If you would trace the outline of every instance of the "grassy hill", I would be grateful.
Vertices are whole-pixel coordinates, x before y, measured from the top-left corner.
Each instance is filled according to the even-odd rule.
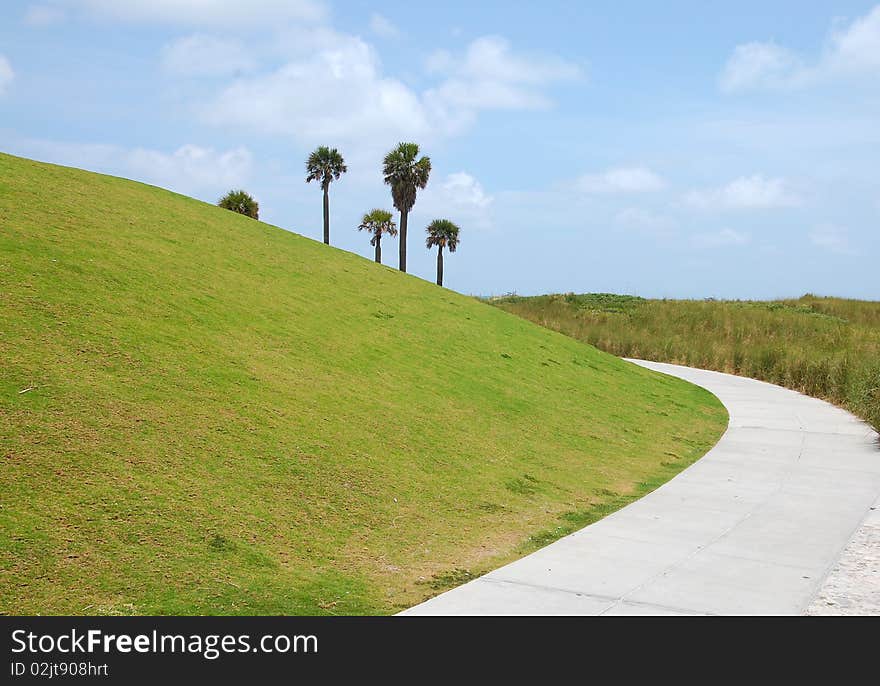
[[[807,295],[797,299],[773,301],[720,301],[654,300],[608,294],[570,294],[529,297],[506,297],[492,301],[501,308],[620,356],[638,357],[724,371],[769,381],[842,405],[880,429],[880,302],[850,300]]]
[[[684,382],[657,375],[482,303],[317,242],[171,192],[129,181],[0,154],[0,613],[383,613],[398,610],[584,525],[672,476],[707,450],[726,426],[726,413],[713,396]]]

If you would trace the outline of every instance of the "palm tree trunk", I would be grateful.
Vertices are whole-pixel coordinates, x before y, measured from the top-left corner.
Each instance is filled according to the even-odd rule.
[[[323,192],[323,237],[324,243],[328,245],[330,244],[329,231],[329,185],[324,185]]]
[[[437,285],[442,286],[443,284],[443,245],[439,246],[438,245],[437,265]]]
[[[407,272],[406,265],[406,250],[407,228],[408,212],[401,211],[400,217],[399,240],[399,270],[403,272]]]
[[[377,234],[376,238],[375,249],[375,262],[381,264],[381,236]]]

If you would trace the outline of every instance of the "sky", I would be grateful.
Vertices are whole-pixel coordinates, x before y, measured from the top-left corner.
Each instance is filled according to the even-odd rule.
[[[623,292],[650,297],[777,298],[810,293],[880,300],[880,3],[855,1],[605,2],[374,2],[318,0],[4,0],[4,20],[0,25],[0,151],[140,180],[212,202],[232,188],[246,188],[260,203],[260,219],[318,240],[322,234],[321,188],[305,182],[305,158],[318,144],[339,148],[350,171],[331,187],[331,243],[370,258],[369,236],[356,230],[362,215],[374,207],[393,208],[380,172],[383,155],[401,141],[417,142],[434,167],[427,189],[420,191],[409,222],[408,271],[433,281],[436,258],[424,246],[424,228],[433,218],[449,218],[461,227],[460,249],[445,260],[445,285],[463,293]],[[385,262],[396,266],[396,244],[384,243]]]

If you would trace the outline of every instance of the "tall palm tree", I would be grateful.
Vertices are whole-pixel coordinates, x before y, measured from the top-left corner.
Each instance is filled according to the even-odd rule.
[[[358,230],[367,230],[372,234],[371,245],[375,246],[375,262],[381,263],[381,238],[384,233],[391,236],[396,236],[398,232],[391,212],[381,209],[374,209],[364,215]]]
[[[329,187],[331,182],[340,178],[347,170],[343,157],[336,148],[331,149],[325,146],[319,146],[309,156],[306,163],[307,176],[305,181],[320,181],[323,192],[323,237],[324,243],[329,245]]]
[[[445,219],[436,219],[430,223],[426,229],[427,234],[426,245],[428,249],[435,246],[438,246],[437,263],[437,285],[443,286],[443,249],[447,247],[450,253],[455,252],[458,246],[460,229],[457,225],[450,221]]]
[[[430,158],[424,156],[418,159],[419,147],[416,143],[401,143],[385,156],[383,166],[384,180],[391,188],[394,205],[400,212],[399,269],[406,273],[406,250],[408,214],[414,205],[416,199],[417,189],[425,189],[431,170]]]

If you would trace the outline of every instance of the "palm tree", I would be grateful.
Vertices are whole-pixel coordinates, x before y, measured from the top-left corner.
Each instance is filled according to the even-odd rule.
[[[391,188],[394,205],[400,212],[399,270],[406,272],[406,247],[408,214],[414,205],[416,199],[417,189],[425,189],[431,170],[430,158],[424,156],[418,159],[419,147],[416,143],[401,143],[385,156],[383,166],[384,180]]]
[[[359,226],[359,230],[367,230],[372,234],[371,245],[375,246],[375,262],[381,263],[381,238],[383,234],[393,236],[397,236],[397,229],[392,217],[392,213],[386,210],[380,209],[374,209],[363,215],[362,222]]]
[[[219,207],[233,211],[258,220],[259,206],[257,202],[253,197],[243,190],[231,190],[217,201]]]
[[[426,240],[426,245],[428,249],[435,246],[438,246],[437,265],[437,285],[443,286],[443,249],[447,247],[450,253],[455,252],[458,246],[460,229],[457,225],[450,221],[445,219],[436,219],[430,223],[426,229],[428,236]]]
[[[320,181],[323,192],[323,236],[324,243],[329,245],[329,186],[332,181],[340,178],[347,170],[343,157],[336,148],[331,149],[325,146],[319,146],[309,156],[306,163],[307,176],[305,181]]]

